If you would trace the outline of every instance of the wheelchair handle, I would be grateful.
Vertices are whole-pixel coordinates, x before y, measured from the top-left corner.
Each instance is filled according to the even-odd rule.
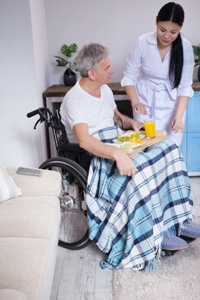
[[[51,123],[50,119],[52,118],[52,114],[50,110],[47,108],[41,107],[37,109],[28,113],[27,112],[27,117],[30,118],[36,115],[39,115],[39,119],[37,121],[34,126],[34,128],[35,130],[39,122],[41,123],[45,121],[46,122],[46,126],[50,126],[50,121]]]
[[[42,112],[45,111],[50,111],[46,108],[40,107],[42,108],[39,108],[35,110],[28,113],[27,112],[27,117],[30,118],[38,114],[41,115]]]
[[[30,118],[38,114],[39,114],[39,109],[32,111],[28,113],[27,112],[27,117]]]

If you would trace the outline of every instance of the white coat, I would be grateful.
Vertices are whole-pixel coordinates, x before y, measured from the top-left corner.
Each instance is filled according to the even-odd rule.
[[[194,60],[193,50],[191,44],[187,40],[182,37],[183,50],[184,58],[184,62],[181,81],[178,88],[173,88],[171,83],[169,80],[169,75],[170,51],[166,54],[164,61],[162,61],[157,46],[157,36],[156,32],[143,35],[139,38],[131,49],[127,60],[127,64],[121,84],[123,86],[131,85],[135,86],[139,99],[139,101],[145,105],[147,109],[147,115],[142,115],[136,114],[133,110],[134,119],[142,122],[148,118],[154,118],[156,123],[156,130],[166,130],[169,138],[179,146],[182,140],[182,133],[176,133],[171,130],[172,119],[176,108],[178,96],[188,96],[189,98],[193,96],[192,81],[193,76]],[[183,121],[184,123],[185,116],[184,115]]]

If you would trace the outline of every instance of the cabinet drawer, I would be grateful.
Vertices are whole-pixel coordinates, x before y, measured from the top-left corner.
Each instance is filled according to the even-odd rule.
[[[187,136],[187,140],[186,142],[187,146],[186,163],[188,171],[189,172],[200,172],[200,133],[188,133]]]
[[[187,111],[187,118],[186,131],[189,132],[200,132],[200,92],[195,92],[193,98],[190,99],[188,104]]]

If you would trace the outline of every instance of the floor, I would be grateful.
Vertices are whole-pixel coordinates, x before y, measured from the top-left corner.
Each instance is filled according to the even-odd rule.
[[[75,251],[66,250],[62,248],[58,247],[56,267],[51,296],[51,300],[114,300],[112,297],[112,271],[108,270],[102,270],[98,264],[104,259],[104,253],[103,255],[93,243],[91,245],[81,250]],[[200,177],[190,177],[194,202],[194,215],[200,218]]]

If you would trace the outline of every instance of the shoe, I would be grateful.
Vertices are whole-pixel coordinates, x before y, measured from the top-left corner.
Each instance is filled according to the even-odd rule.
[[[161,244],[162,250],[166,250],[175,251],[187,248],[188,247],[188,243],[179,237],[176,236],[170,233],[163,232],[163,240]]]
[[[200,224],[194,222],[184,221],[180,229],[180,236],[183,236],[195,239],[196,238],[200,238]]]

